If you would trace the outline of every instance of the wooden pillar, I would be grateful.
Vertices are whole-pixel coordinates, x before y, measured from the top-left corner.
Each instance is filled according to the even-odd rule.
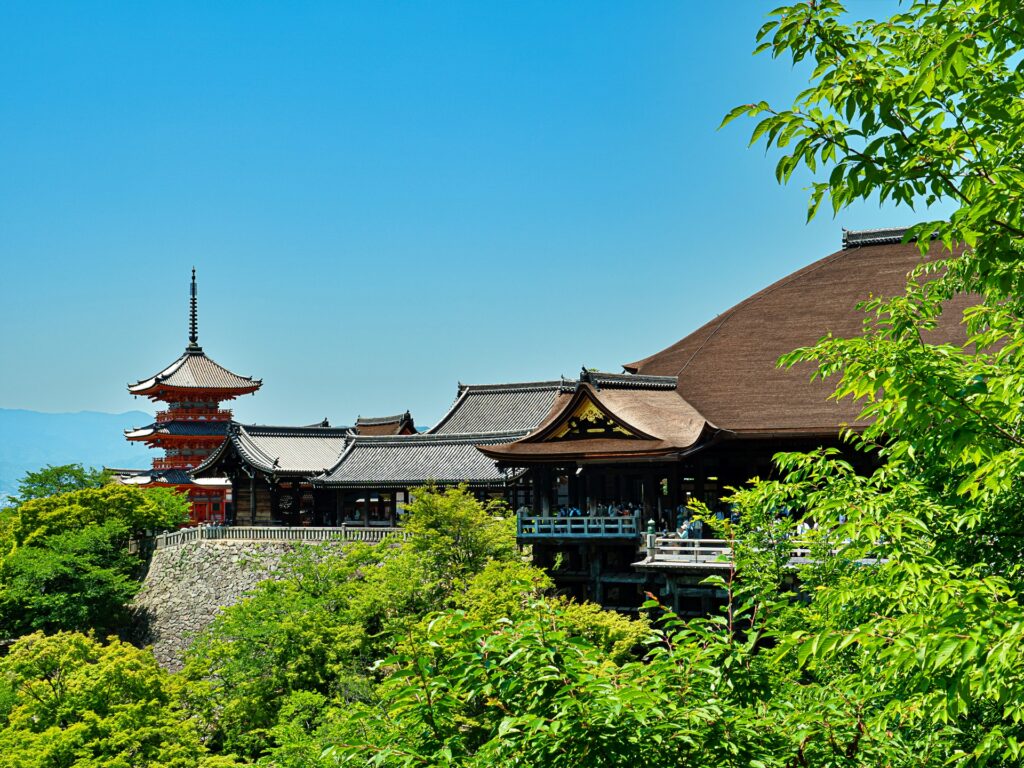
[[[254,474],[249,477],[249,507],[250,525],[255,527],[256,521],[256,493],[255,476]]]
[[[677,509],[680,504],[680,465],[679,461],[674,461],[670,466],[667,473],[669,487],[667,501],[670,508],[669,519],[670,526],[674,529],[679,523]]]

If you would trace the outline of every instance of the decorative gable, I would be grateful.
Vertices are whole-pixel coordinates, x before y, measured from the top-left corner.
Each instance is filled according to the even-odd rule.
[[[569,417],[563,420],[550,434],[548,441],[566,441],[570,440],[619,438],[642,439],[647,436],[633,432],[613,416],[602,409],[599,405],[589,398],[583,398]]]

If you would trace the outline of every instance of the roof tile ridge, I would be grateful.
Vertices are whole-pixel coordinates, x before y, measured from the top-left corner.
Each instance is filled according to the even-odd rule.
[[[335,426],[325,427],[313,425],[300,425],[296,426],[286,425],[258,424],[239,424],[239,427],[244,428],[248,434],[251,431],[256,433],[263,431],[269,434],[295,435],[300,436],[307,435],[312,437],[319,436],[333,436],[329,433],[339,433],[343,434],[352,431],[350,426]]]
[[[262,466],[264,469],[272,471],[274,467],[274,463],[280,457],[272,457],[257,446],[247,430],[246,425],[238,424],[238,429],[229,435],[232,442],[243,456],[253,464]]]
[[[547,380],[543,381],[521,382],[486,384],[461,384],[464,391],[472,390],[478,392],[491,390],[496,391],[531,391],[557,388],[562,383],[558,380]]]
[[[204,359],[209,363],[224,372],[236,378],[243,379],[252,382],[263,382],[261,380],[235,373],[223,365],[219,363],[200,349],[194,352],[187,351],[183,354],[182,359],[193,357],[200,357]]]
[[[394,423],[402,421],[410,416],[409,410],[401,413],[393,415],[377,417],[367,417],[357,416],[356,423],[368,424],[375,423],[379,424]]]
[[[506,430],[487,432],[457,433],[431,433],[427,432],[408,435],[353,435],[352,444],[381,446],[382,445],[414,445],[471,442],[481,440],[511,438],[528,434],[529,430]]]
[[[134,389],[143,388],[143,385],[148,385],[146,388],[156,385],[163,379],[172,375],[182,367],[189,356],[187,350],[163,369],[152,375],[127,386],[130,391]]]
[[[325,479],[337,471],[354,449],[356,436],[354,435],[347,440],[337,459],[330,468],[325,468],[323,472],[313,479]]]

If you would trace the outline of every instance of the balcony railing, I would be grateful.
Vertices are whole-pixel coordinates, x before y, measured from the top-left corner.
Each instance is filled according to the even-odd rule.
[[[637,538],[641,532],[640,518],[638,514],[632,516],[582,517],[518,517],[517,532],[518,537],[527,539],[536,538]]]
[[[159,423],[173,421],[210,421],[217,422],[230,421],[233,417],[233,412],[229,409],[221,410],[199,409],[170,409],[156,412],[156,421]]]
[[[404,529],[393,527],[300,527],[220,526],[210,525],[194,527],[157,535],[153,540],[153,549],[160,549],[177,546],[194,541],[204,540],[321,542],[335,540],[377,543],[390,536],[406,536]]]
[[[639,566],[662,566],[668,568],[728,569],[731,565],[732,557],[732,549],[727,541],[715,539],[684,539],[677,537],[667,537],[648,533],[645,537],[646,559],[634,565]]]
[[[657,569],[674,570],[726,570],[732,567],[733,553],[728,541],[713,539],[684,539],[674,536],[662,536],[654,534],[647,534],[643,537],[646,554],[645,559],[632,565],[643,570]],[[790,544],[788,566],[794,568],[810,563],[815,562],[806,541],[793,540]],[[885,561],[873,556],[855,559],[855,563],[862,565],[872,565]],[[830,555],[840,555],[840,550],[831,550]]]

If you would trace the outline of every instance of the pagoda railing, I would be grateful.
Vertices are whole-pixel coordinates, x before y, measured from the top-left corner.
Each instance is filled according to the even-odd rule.
[[[169,409],[156,412],[156,421],[159,423],[173,421],[210,421],[217,422],[230,421],[233,417],[233,411],[229,409],[219,410],[185,408],[187,409]]]
[[[390,536],[406,537],[407,533],[402,528],[390,527],[311,527],[231,526],[203,525],[157,535],[153,540],[153,549],[162,549],[202,540],[243,541],[319,542],[330,541],[357,541],[371,543],[378,543]]]
[[[605,537],[628,538],[639,537],[641,532],[640,515],[612,516],[593,517],[589,516],[567,517],[519,517],[517,521],[517,534],[519,538],[527,539],[536,538],[595,538]]]
[[[199,465],[203,459],[199,458],[187,459],[180,457],[174,458],[159,458],[153,460],[153,469],[161,470],[170,469],[176,469],[189,470]]]

